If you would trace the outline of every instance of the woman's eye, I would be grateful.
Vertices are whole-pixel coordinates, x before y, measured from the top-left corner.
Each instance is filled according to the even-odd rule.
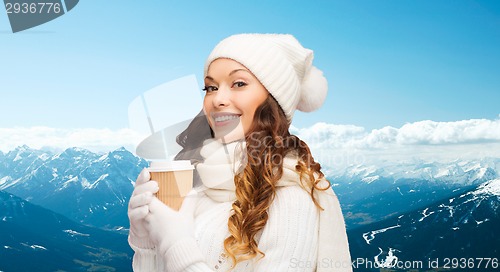
[[[210,92],[217,91],[218,89],[217,87],[213,86],[205,86],[202,90],[206,92]]]
[[[239,82],[235,82],[233,85],[233,87],[243,87],[247,85],[248,84],[242,81],[237,81]]]

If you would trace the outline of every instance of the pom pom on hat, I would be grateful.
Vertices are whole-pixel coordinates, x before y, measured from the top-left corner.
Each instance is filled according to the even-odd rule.
[[[312,66],[309,72],[305,76],[302,82],[300,99],[298,104],[297,109],[304,112],[311,112],[316,110],[320,108],[324,102],[326,98],[328,88],[328,84],[326,79],[323,75],[322,71],[318,69],[314,66]]]
[[[239,34],[225,38],[215,47],[207,59],[204,68],[204,76],[206,76],[211,62],[219,58],[227,58],[237,61],[251,71],[261,83],[276,100],[291,123],[295,110],[310,112],[320,108],[326,97],[328,86],[327,81],[322,72],[312,65],[313,57],[313,51],[302,46],[292,35],[286,34]]]

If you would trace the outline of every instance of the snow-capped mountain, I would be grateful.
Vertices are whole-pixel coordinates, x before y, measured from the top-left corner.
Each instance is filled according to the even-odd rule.
[[[26,146],[22,146],[4,155],[0,165],[0,189],[8,192],[41,206],[62,214],[78,222],[103,228],[114,229],[128,228],[128,219],[126,215],[127,202],[133,189],[133,182],[142,168],[148,166],[145,161],[135,156],[123,148],[104,154],[97,154],[81,148],[69,148],[58,154],[31,149]]]
[[[379,221],[389,217],[429,205],[434,202],[469,190],[484,182],[500,177],[500,159],[492,158],[487,158],[477,161],[456,161],[448,163],[426,163],[422,162],[385,164],[381,167],[361,165],[352,166],[328,177],[331,182],[343,205],[343,209],[348,227],[355,227]]]
[[[12,151],[0,156],[0,189],[10,192],[27,200],[65,215],[79,222],[95,226],[114,229],[127,228],[126,205],[132,189],[132,183],[141,169],[148,164],[123,148],[104,154],[97,154],[81,148],[70,148],[59,154],[54,154],[47,151],[35,150],[23,145]],[[382,163],[378,166],[354,165],[336,172],[325,171],[341,201],[348,229],[378,221],[425,206],[438,200],[467,191],[483,182],[499,177],[500,158],[486,158],[478,161],[467,161],[459,160],[447,163],[414,161],[410,163]]]
[[[457,161],[449,163],[425,162],[386,164],[379,166],[355,165],[338,172],[325,171],[340,199],[348,228],[348,233],[353,257],[388,259],[389,254],[404,259],[412,259],[470,256],[491,257],[499,253],[495,246],[500,243],[496,228],[500,225],[500,195],[500,158],[486,158],[478,161]],[[133,189],[133,182],[142,168],[147,166],[146,162],[122,148],[105,154],[97,154],[81,148],[70,148],[59,154],[23,146],[7,153],[0,153],[0,190],[14,194],[34,203],[62,214],[77,222],[108,229],[128,229],[127,202]],[[54,236],[56,240],[64,241],[71,237],[87,237],[88,231],[69,227],[62,229],[64,237]],[[46,251],[49,239],[44,242],[17,243],[29,250]],[[36,214],[32,214],[23,219],[26,224],[39,224]],[[4,216],[3,220],[14,220],[23,213],[12,216]],[[15,228],[9,228],[1,233],[12,233]],[[31,236],[32,240],[41,234],[37,232]],[[449,250],[450,244],[454,250]]]
[[[472,189],[449,198],[438,201],[426,207],[392,217],[388,219],[361,227],[350,231],[349,236],[351,251],[356,253],[353,258],[367,258],[373,261],[376,255],[379,260],[386,260],[390,254],[391,259],[397,258],[402,261],[422,261],[424,270],[438,267],[429,267],[429,260],[433,261],[438,260],[440,267],[444,267],[448,257],[449,267],[453,265],[450,259],[472,258],[475,266],[466,269],[476,268],[468,271],[497,271],[498,267],[493,267],[491,263],[488,268],[484,262],[482,267],[478,267],[479,258],[500,258],[500,238],[498,230],[500,223],[500,179],[493,179],[476,186]]]
[[[415,180],[425,180],[435,182],[451,184],[460,186],[477,184],[497,177],[500,169],[500,158],[483,158],[483,159],[471,161],[461,160],[457,160],[445,163],[441,162],[426,162],[418,160],[410,162],[382,162],[378,165],[365,165],[367,164],[351,165],[342,169],[334,170],[326,169],[327,176],[331,177],[335,180],[338,178],[349,181],[362,181],[366,183],[371,183],[381,178],[400,180],[410,179]]]
[[[79,224],[61,215],[30,203],[8,193],[0,191],[0,201],[1,205],[0,214],[0,249],[0,271],[131,271],[131,260],[132,252],[127,243],[127,236],[113,232],[90,227]]]

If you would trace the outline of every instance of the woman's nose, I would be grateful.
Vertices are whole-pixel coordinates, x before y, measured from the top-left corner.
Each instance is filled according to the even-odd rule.
[[[225,107],[229,105],[230,103],[230,91],[228,88],[224,87],[219,87],[219,88],[215,93],[214,100],[213,98],[213,103],[214,107]]]

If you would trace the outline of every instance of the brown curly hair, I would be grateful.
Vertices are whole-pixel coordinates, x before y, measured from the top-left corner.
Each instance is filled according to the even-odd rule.
[[[307,145],[295,135],[291,135],[289,131],[289,124],[285,114],[275,99],[270,95],[256,110],[251,129],[245,134],[247,162],[242,171],[234,177],[236,192],[236,199],[232,205],[232,213],[228,220],[228,228],[231,235],[224,240],[224,247],[227,254],[232,260],[235,267],[239,262],[253,258],[260,254],[264,257],[264,252],[260,251],[255,237],[265,226],[268,219],[268,210],[275,196],[277,187],[276,185],[283,175],[283,158],[289,154],[296,156],[300,159],[296,169],[300,174],[301,180],[309,191],[312,200],[318,208],[322,209],[314,195],[315,190],[323,191],[330,188],[330,182],[326,188],[320,188],[319,183],[324,177],[319,163],[315,162]]]

